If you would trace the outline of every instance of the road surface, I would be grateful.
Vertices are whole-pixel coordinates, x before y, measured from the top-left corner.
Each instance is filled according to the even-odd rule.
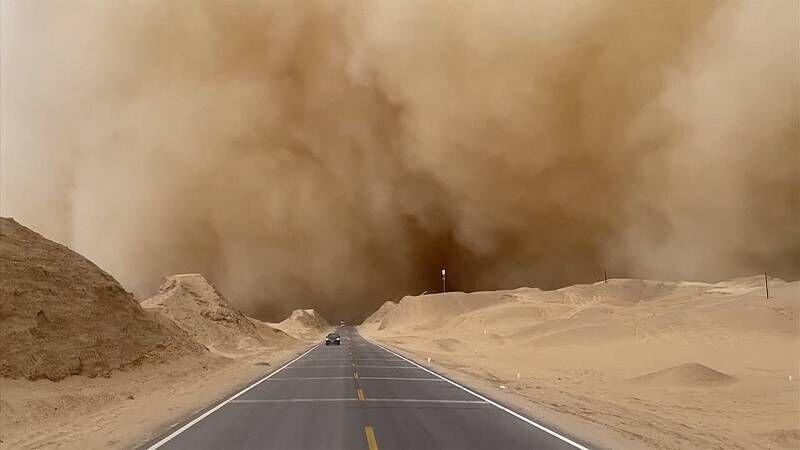
[[[581,449],[581,445],[506,408],[445,379],[407,359],[362,338],[353,327],[340,328],[342,346],[319,345],[266,377],[151,444],[149,449],[355,449],[376,450],[413,449]]]

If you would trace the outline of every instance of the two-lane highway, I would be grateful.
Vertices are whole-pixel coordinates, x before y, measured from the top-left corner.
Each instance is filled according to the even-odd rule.
[[[342,346],[319,345],[151,445],[149,449],[370,449],[567,449],[584,448],[579,444],[492,401],[436,374],[399,355],[365,340],[351,327],[340,328]]]

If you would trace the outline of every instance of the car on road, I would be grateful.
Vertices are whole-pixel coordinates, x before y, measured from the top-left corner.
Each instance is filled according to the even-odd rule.
[[[337,333],[329,333],[326,337],[325,341],[325,345],[340,345],[340,335]]]
[[[340,321],[339,325],[340,327],[344,327],[346,325],[345,321]]]

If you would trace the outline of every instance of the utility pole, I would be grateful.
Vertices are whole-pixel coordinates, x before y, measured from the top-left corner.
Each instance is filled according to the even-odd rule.
[[[767,273],[766,271],[764,274],[766,293],[766,298],[769,299],[769,290]]]
[[[606,282],[608,281],[606,268],[604,266],[603,270],[604,278],[604,283],[608,283]]]
[[[446,291],[446,272],[445,268],[442,268],[441,272],[442,280],[442,292],[445,293]]]

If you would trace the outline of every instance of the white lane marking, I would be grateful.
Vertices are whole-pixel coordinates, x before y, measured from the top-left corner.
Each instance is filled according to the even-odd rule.
[[[354,360],[349,359],[329,360],[323,360],[307,359],[302,362],[305,363],[309,361],[320,362],[323,364],[328,365],[336,363],[350,363]],[[324,363],[322,362],[325,361]]]
[[[359,379],[372,380],[390,380],[413,381],[434,381],[439,382],[443,380],[437,378],[413,378],[391,377],[369,377],[359,376]]]
[[[379,355],[384,357],[389,356],[384,352],[371,351],[367,352],[367,351],[356,350],[356,354],[373,356],[377,356]]]
[[[359,358],[357,357],[353,359],[356,361],[368,361],[389,362],[394,362],[403,363],[405,362],[399,359],[379,359],[363,358]]]
[[[431,403],[473,404],[487,404],[488,402],[480,400],[455,400],[433,399],[379,399],[369,398],[364,401],[371,402],[398,402]]]
[[[250,399],[234,400],[230,402],[233,404],[262,403],[305,403],[328,402],[335,402],[358,401],[360,400],[357,398],[320,398],[314,399],[311,398],[307,399]]]
[[[300,366],[290,367],[286,370],[308,369],[323,368],[353,368],[352,364],[350,365],[330,365],[304,366]],[[358,365],[357,368],[381,368],[404,369],[413,369],[418,370],[418,367],[408,366],[382,366],[362,365]]]
[[[271,379],[270,381],[298,380],[328,380],[351,379],[349,380],[355,379],[351,376],[344,377],[276,377]]]
[[[381,359],[361,358],[355,357],[354,360],[361,361],[374,361],[395,362],[405,362],[399,359]],[[352,359],[326,359],[310,358],[306,358],[305,362],[306,361],[322,361],[345,362],[350,362]]]
[[[278,381],[292,381],[315,380],[336,380],[345,379],[354,380],[354,376],[338,377],[277,377],[270,379],[271,382]],[[358,379],[375,380],[395,380],[418,381],[434,381],[439,382],[443,380],[437,378],[416,378],[394,377],[365,377],[359,376]]]
[[[383,399],[368,398],[363,400],[356,398],[309,398],[307,399],[244,399],[231,401],[232,404],[272,403],[305,403],[328,402],[347,402],[354,401],[377,402],[391,402],[414,403],[430,403],[445,404],[449,403],[456,404],[487,404],[488,402],[480,400],[454,400],[432,399],[395,399],[391,398]]]
[[[409,366],[389,366],[369,365],[357,365],[358,368],[382,368],[403,369],[411,369],[418,370],[418,368],[417,367]]]
[[[402,364],[406,364],[405,361],[399,360],[381,360],[363,359],[353,358],[355,359],[322,361],[318,360],[309,360],[305,359],[298,363],[307,366],[311,366],[310,362],[318,363],[316,364],[321,365],[335,365],[339,363],[346,363],[350,364],[354,361],[358,362],[361,361],[373,363],[374,362],[382,362],[380,363],[389,362],[396,362]]]
[[[388,349],[380,344],[372,342],[374,345],[406,361],[431,374],[436,376],[449,383],[460,388],[478,398],[535,427],[581,450],[589,450],[589,449],[562,435],[544,426],[537,423],[532,420],[477,393],[439,374],[422,366],[411,360],[393,351]]]
[[[288,370],[307,369],[322,368],[352,368],[352,364],[348,365],[328,365],[306,366],[299,366],[285,368]]]
[[[235,401],[236,398],[250,390],[264,381],[272,377],[283,370],[296,361],[300,359],[318,347],[319,343],[302,354],[290,361],[271,373],[242,390],[227,399],[172,433],[148,448],[148,450],[153,450],[157,449],[171,440],[194,425],[232,401]]]

